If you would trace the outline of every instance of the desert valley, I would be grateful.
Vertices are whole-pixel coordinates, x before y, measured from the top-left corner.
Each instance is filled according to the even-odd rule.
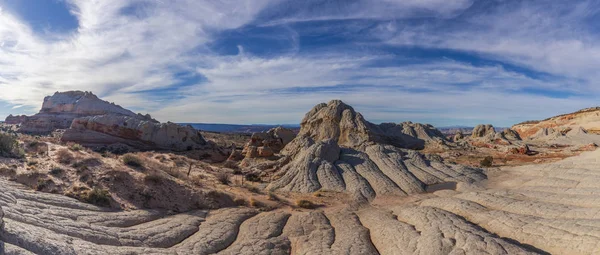
[[[56,93],[45,98],[40,112],[31,116],[9,116],[1,126],[0,137],[0,253],[5,254],[596,254],[600,252],[600,153],[600,108],[591,108],[538,121],[529,121],[498,132],[492,125],[478,125],[470,133],[459,131],[449,136],[431,125],[409,122],[374,124],[341,100],[317,104],[301,119],[299,131],[281,127],[247,135],[203,131],[169,122],[160,123],[149,115],[139,114],[103,100],[90,92],[69,91]]]

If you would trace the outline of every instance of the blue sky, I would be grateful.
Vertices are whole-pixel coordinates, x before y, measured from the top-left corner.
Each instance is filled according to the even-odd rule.
[[[599,1],[421,0],[310,0],[303,1],[261,0],[211,1],[189,0],[158,1],[154,0],[0,0],[0,115],[36,113],[44,97],[57,91],[74,90],[92,91],[103,98],[139,112],[149,113],[161,121],[223,123],[297,123],[313,105],[341,98],[373,122],[400,122],[409,120],[443,126],[491,123],[497,126],[508,126],[528,119],[539,119],[598,105],[600,71],[600,5]]]

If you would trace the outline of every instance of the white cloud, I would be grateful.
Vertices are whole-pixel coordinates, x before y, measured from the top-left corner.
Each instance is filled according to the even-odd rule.
[[[462,12],[474,6],[474,1],[410,0],[353,1],[347,5],[345,1],[179,0],[175,1],[123,0],[70,0],[69,4],[80,25],[76,31],[51,40],[38,35],[14,15],[0,10],[0,101],[9,102],[14,110],[23,111],[39,107],[44,96],[63,90],[89,90],[110,101],[151,114],[163,121],[246,123],[296,123],[316,103],[341,98],[354,106],[371,120],[446,122],[475,124],[480,121],[493,120],[502,125],[531,118],[540,118],[593,105],[594,101],[581,97],[560,99],[516,92],[528,89],[594,94],[599,90],[595,82],[600,76],[595,69],[600,63],[600,49],[596,35],[583,24],[600,9],[585,1],[573,7],[566,6],[550,7],[533,2],[512,3],[498,2],[501,6],[467,15]],[[326,54],[302,51],[304,37],[286,23],[331,19],[375,19],[381,25],[374,29],[368,25],[356,27],[353,33],[369,28],[372,34],[359,34],[373,40],[384,39],[388,44],[462,50],[565,77],[536,79],[498,65],[475,66],[451,60],[417,61],[397,66],[381,64],[399,57],[374,50],[366,43],[362,52],[334,48]],[[236,56],[223,56],[211,51],[208,46],[219,32],[251,24],[260,26],[280,24],[289,30],[292,51],[284,55],[257,56],[241,45]],[[207,80],[183,87],[171,86],[181,81],[176,74],[183,71],[196,72]],[[166,93],[139,93],[160,88]],[[308,8],[294,8],[308,3],[316,4]],[[136,15],[124,15],[122,10],[129,10]],[[335,85],[364,85],[357,87]]]

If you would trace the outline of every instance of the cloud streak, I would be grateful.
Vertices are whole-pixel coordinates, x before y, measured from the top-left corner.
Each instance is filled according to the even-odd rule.
[[[374,122],[412,120],[429,122],[439,125],[473,124],[488,122],[505,126],[522,120],[541,118],[594,105],[594,97],[600,93],[596,68],[600,62],[599,32],[593,25],[600,15],[600,6],[591,0],[567,4],[544,1],[399,1],[395,0],[361,1],[310,0],[302,1],[249,0],[245,1],[194,1],[106,0],[102,1],[70,0],[63,3],[78,20],[79,28],[66,34],[39,34],[15,13],[0,9],[0,105],[5,105],[0,114],[30,113],[39,107],[44,96],[63,90],[90,90],[104,98],[140,112],[149,112],[162,121],[245,123],[297,123],[306,111],[317,103],[340,97],[354,105]]]

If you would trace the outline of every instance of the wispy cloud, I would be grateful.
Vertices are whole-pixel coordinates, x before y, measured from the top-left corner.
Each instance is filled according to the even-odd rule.
[[[522,120],[540,118],[596,104],[592,98],[600,94],[597,67],[600,62],[599,30],[594,25],[599,21],[600,5],[592,1],[563,2],[535,1],[462,1],[330,0],[292,1],[260,0],[230,1],[70,0],[63,3],[77,19],[79,27],[72,32],[61,34],[38,33],[12,10],[0,9],[0,101],[10,104],[0,114],[28,112],[40,106],[43,97],[56,91],[79,89],[93,91],[101,97],[141,112],[149,112],[164,121],[248,123],[296,123],[310,107],[319,102],[339,98],[354,104],[372,121],[395,121],[410,120],[432,122],[438,125],[485,122],[506,125]]]

